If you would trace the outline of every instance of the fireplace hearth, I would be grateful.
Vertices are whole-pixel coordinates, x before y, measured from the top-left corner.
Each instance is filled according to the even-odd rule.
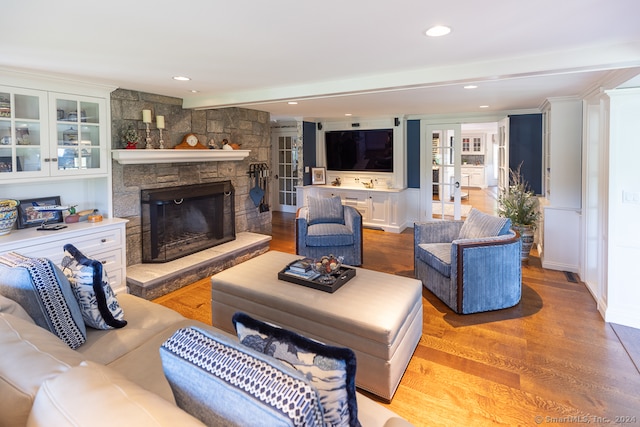
[[[231,241],[235,239],[235,220],[234,189],[230,181],[141,190],[142,246],[142,263],[161,263],[170,261]]]

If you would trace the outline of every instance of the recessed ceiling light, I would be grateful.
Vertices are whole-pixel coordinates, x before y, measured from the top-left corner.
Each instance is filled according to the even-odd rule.
[[[480,105],[479,108],[489,108],[489,105]]]
[[[299,103],[296,101],[289,101],[288,104],[291,105],[296,105]]]
[[[197,93],[200,91],[196,90],[190,90],[191,93]]]
[[[438,25],[428,29],[425,33],[427,36],[434,37],[438,37],[446,35],[450,33],[451,32],[451,28],[446,26]]]
[[[352,113],[345,113],[345,116],[352,116]]]
[[[479,86],[475,85],[468,85],[464,86],[464,89],[475,89]]]
[[[174,76],[173,79],[179,81],[187,81],[191,80],[191,78],[184,76]]]

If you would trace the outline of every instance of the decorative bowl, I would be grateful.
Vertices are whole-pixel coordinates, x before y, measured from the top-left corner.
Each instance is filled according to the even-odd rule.
[[[321,274],[318,280],[325,282],[331,282],[335,280],[332,274],[339,270],[342,264],[344,257],[340,256],[337,257],[332,254],[322,257],[316,260],[312,263],[312,269],[317,273]]]
[[[17,218],[18,213],[16,207],[18,206],[19,202],[15,200],[0,200],[0,235],[4,235],[10,233]]]

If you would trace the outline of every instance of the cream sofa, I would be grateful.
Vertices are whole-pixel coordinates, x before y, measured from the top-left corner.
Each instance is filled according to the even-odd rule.
[[[229,336],[216,328],[185,318],[178,313],[162,306],[128,294],[118,295],[119,302],[124,311],[128,325],[121,329],[99,330],[87,328],[87,341],[74,351],[52,333],[36,325],[23,308],[12,300],[0,295],[0,397],[0,426],[41,426],[86,425],[97,426],[132,425],[180,426],[203,425],[198,420],[176,406],[172,391],[164,374],[159,353],[160,346],[179,328],[193,326]],[[380,404],[358,392],[358,417],[363,427],[399,427],[412,425]]]

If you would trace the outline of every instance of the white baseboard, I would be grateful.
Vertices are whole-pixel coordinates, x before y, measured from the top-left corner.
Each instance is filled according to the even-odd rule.
[[[565,271],[575,273],[579,273],[579,269],[577,265],[573,265],[554,262],[546,261],[545,261],[543,257],[542,263],[542,267],[546,269],[556,270],[561,271]]]

